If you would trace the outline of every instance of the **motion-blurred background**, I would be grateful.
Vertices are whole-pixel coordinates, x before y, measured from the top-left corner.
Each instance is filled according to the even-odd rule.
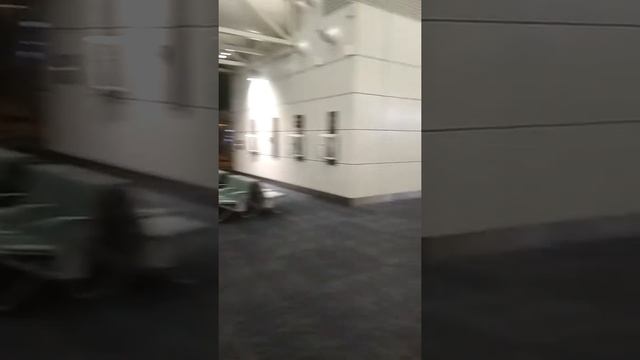
[[[217,230],[216,226],[218,81],[216,57],[217,41],[217,2],[202,0],[0,0],[0,334],[0,357],[15,359],[61,358],[215,358],[217,354]]]

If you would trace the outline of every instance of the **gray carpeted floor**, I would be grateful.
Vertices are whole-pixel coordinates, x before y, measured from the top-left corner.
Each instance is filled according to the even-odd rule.
[[[349,208],[286,190],[288,196],[279,206],[280,213],[236,220],[219,226],[219,240],[214,238],[193,269],[201,282],[191,286],[153,282],[116,297],[94,300],[70,299],[59,285],[52,284],[42,289],[34,300],[17,313],[0,317],[0,357],[15,360],[63,359],[67,360],[164,359],[217,359],[233,360],[256,359],[419,359],[421,347],[420,241],[420,200],[410,200],[358,208]],[[137,192],[138,201],[145,204],[174,206],[199,219],[212,222],[216,217],[216,208],[195,205],[156,193]],[[7,283],[16,273],[0,268],[0,282]]]
[[[420,200],[407,200],[358,208],[350,208],[326,202],[304,194],[284,190],[288,195],[278,207],[278,214],[231,221],[220,226],[220,331],[221,359],[368,359],[421,359],[421,287]]]
[[[434,359],[464,359],[483,358],[500,360],[607,359],[640,359],[640,345],[637,340],[640,329],[640,315],[637,308],[640,302],[640,243],[635,238],[560,246],[544,250],[534,250],[464,259],[432,266],[425,265],[424,282],[425,291],[424,306],[424,354]]]

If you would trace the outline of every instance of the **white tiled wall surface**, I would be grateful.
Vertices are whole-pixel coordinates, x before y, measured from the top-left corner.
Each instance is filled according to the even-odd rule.
[[[173,110],[160,103],[122,100],[105,101],[83,87],[66,85],[47,94],[46,98],[51,117],[47,124],[47,133],[54,150],[88,159],[168,178],[204,186],[211,186],[216,181],[215,164],[209,164],[215,157],[211,143],[215,136],[217,129],[216,122],[211,120],[216,116],[215,110],[201,109]]]
[[[640,181],[640,171],[634,166],[636,155],[640,150],[640,144],[637,140],[640,129],[638,124],[526,129],[480,132],[428,133],[423,134],[425,170],[424,185],[423,232],[426,236],[469,232],[487,229],[606,216],[623,215],[640,211],[640,193],[634,190]]]
[[[425,3],[423,29],[426,45],[423,51],[425,91],[423,141],[423,237],[480,231],[490,229],[630,214],[640,211],[640,193],[636,190],[640,175],[633,163],[640,143],[636,140],[640,135],[640,108],[636,100],[640,94],[640,72],[637,68],[640,52],[632,44],[638,41],[638,30],[627,25],[637,22],[638,3],[626,0],[598,1],[549,0],[525,1],[488,0],[480,2],[467,0],[434,0]]]
[[[233,166],[240,171],[350,198],[419,191],[421,186],[420,168],[421,154],[420,115],[421,111],[420,22],[361,3],[355,3],[338,9],[325,17],[317,13],[309,15],[299,37],[311,45],[311,56],[292,55],[271,65],[265,72],[270,75],[278,107],[277,114],[280,119],[280,149],[284,158],[272,159],[268,141],[264,141],[264,154],[252,155],[245,150],[237,150]],[[324,160],[321,134],[327,132],[329,111],[338,111],[338,165],[330,166]],[[300,162],[290,158],[291,138],[287,134],[293,131],[294,115],[305,115],[305,161]],[[236,79],[234,96],[236,116],[245,120],[238,123],[237,130],[247,131],[249,126],[246,95],[250,84],[241,76]],[[336,46],[329,45],[318,38],[315,32],[319,27],[326,28],[338,25],[344,32],[344,42]],[[399,31],[404,35],[392,35]]]
[[[421,25],[419,21],[388,12],[382,9],[362,4],[356,4],[356,15],[354,20],[357,30],[355,34],[356,40],[354,44],[358,54],[416,66],[421,66]]]
[[[423,27],[426,44],[437,44],[437,50],[425,51],[424,60],[426,69],[439,69],[429,72],[425,88],[425,105],[431,115],[423,122],[426,129],[561,123],[575,123],[640,119],[640,73],[634,64],[640,63],[640,48],[628,45],[640,41],[640,32],[632,28],[574,26],[532,26],[501,24],[451,24],[426,22]]]
[[[361,93],[387,96],[411,99],[415,101],[420,101],[421,97],[421,68],[399,64],[386,62],[375,59],[360,57],[354,58],[354,91]]]
[[[234,166],[238,171],[247,172],[257,176],[273,179],[291,184],[348,198],[359,198],[384,194],[393,194],[419,190],[421,175],[421,163],[390,163],[378,165],[367,164],[359,165],[343,165],[331,166],[319,161],[300,161],[290,158],[275,158],[264,155],[252,155],[245,151],[235,153]]]
[[[299,186],[345,197],[350,197],[354,189],[354,183],[346,179],[354,178],[354,166],[329,166],[322,162],[308,160],[300,161],[290,158],[273,158],[269,156],[257,155],[252,155],[245,151],[239,151],[234,154],[234,167],[236,170],[267,178],[276,180]]]
[[[404,162],[402,163],[388,163],[376,165],[370,165],[356,166],[354,172],[351,186],[355,187],[352,193],[352,198],[360,198],[385,194],[395,194],[420,191],[421,187],[421,163],[417,162]]]
[[[351,98],[353,102],[354,113],[350,120],[350,123],[353,129],[370,129],[383,130],[414,131],[419,132],[421,128],[421,103],[412,99],[407,99],[359,94],[354,94]]]
[[[53,28],[51,34],[53,55],[77,55],[84,59],[83,37],[93,35],[121,35],[125,50],[124,60],[128,91],[122,99],[107,98],[89,89],[84,81],[74,84],[51,83],[46,98],[48,103],[47,138],[51,149],[72,155],[151,174],[211,188],[217,186],[216,166],[217,162],[217,65],[214,61],[217,49],[217,7],[213,1],[199,0],[55,0],[48,9]],[[181,70],[170,64],[166,56],[166,47],[174,42],[175,32],[181,32],[181,43],[177,53],[184,57],[186,64]],[[170,104],[175,98],[169,90],[176,78],[185,79],[187,97],[180,107]],[[105,16],[111,10],[113,17]]]

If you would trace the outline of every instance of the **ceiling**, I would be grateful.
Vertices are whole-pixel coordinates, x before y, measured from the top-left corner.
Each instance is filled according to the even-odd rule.
[[[269,55],[291,46],[293,29],[295,25],[294,20],[297,16],[298,7],[295,3],[301,0],[219,0],[219,24],[220,28],[219,37],[219,66],[224,71],[233,71],[251,64]]]

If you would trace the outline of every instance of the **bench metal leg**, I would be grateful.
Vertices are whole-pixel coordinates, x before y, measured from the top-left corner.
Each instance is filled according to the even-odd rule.
[[[6,312],[11,311],[21,304],[42,287],[44,281],[41,279],[32,277],[27,275],[22,276],[17,278],[9,288],[2,289],[0,295],[0,312]]]

